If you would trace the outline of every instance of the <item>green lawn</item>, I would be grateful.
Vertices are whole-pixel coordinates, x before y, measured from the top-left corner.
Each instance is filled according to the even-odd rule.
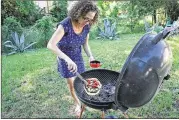
[[[9,56],[2,56],[2,83],[1,81],[2,89],[2,99],[1,110],[2,114],[2,118],[75,118],[72,112],[73,101],[68,90],[66,80],[60,77],[57,72],[56,61],[56,56],[52,52],[45,48]],[[130,118],[179,118],[179,51],[178,53],[179,45],[179,36],[167,40],[171,46],[173,54],[173,65],[171,73],[171,78],[167,81],[165,81],[160,91],[152,101],[145,105],[139,108],[129,108],[128,113]],[[103,64],[101,68],[109,69],[111,70],[120,71],[131,50],[142,36],[144,34],[127,34],[120,36],[120,40],[116,41],[100,40],[91,40],[90,45],[93,53],[97,60],[100,60]],[[83,118],[100,118],[101,114],[100,110],[89,109],[83,114]],[[118,110],[116,111],[112,110],[108,110],[105,115],[114,115],[120,118],[124,118],[123,114]],[[83,53],[86,65],[87,70],[91,69],[88,64],[88,60],[85,54]]]

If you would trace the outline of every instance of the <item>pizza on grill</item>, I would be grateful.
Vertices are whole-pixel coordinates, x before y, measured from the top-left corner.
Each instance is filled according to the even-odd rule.
[[[85,85],[85,90],[88,95],[97,95],[99,93],[102,86],[100,82],[97,78],[89,78],[88,77],[87,82],[89,84]]]

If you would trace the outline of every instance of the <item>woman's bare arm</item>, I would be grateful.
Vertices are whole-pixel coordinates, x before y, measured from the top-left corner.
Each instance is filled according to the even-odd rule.
[[[47,45],[47,48],[54,52],[56,55],[62,59],[63,59],[67,62],[68,66],[68,69],[72,71],[72,72],[76,72],[77,68],[76,64],[65,54],[57,47],[57,43],[61,40],[64,35],[64,29],[60,24],[57,29],[52,36]]]
[[[94,58],[91,51],[88,43],[89,39],[89,33],[86,38],[86,40],[84,44],[83,45],[84,50],[88,57],[89,57],[90,61],[94,60]]]

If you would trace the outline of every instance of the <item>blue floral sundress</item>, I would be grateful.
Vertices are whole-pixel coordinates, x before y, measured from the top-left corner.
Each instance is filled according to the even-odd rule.
[[[76,34],[73,29],[71,19],[69,16],[62,21],[57,24],[57,28],[60,24],[63,26],[65,34],[64,35],[61,40],[57,43],[59,49],[63,52],[72,60],[76,63],[78,70],[76,70],[80,73],[84,72],[85,71],[84,60],[83,62],[81,47],[85,42],[87,35],[88,34],[90,29],[90,25],[85,25],[81,33],[80,34]],[[62,77],[67,78],[73,77],[76,76],[76,75],[68,70],[68,67],[66,62],[62,59],[58,57],[57,56],[58,70],[58,71]]]

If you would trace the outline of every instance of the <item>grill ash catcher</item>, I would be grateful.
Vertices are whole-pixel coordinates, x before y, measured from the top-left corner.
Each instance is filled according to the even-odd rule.
[[[82,103],[82,108],[81,113],[79,117],[81,118],[85,107],[85,105],[92,108],[102,110],[102,118],[104,118],[104,111],[109,109],[120,110],[125,114],[129,108],[135,108],[140,107],[146,104],[151,101],[160,89],[164,79],[168,79],[170,70],[172,65],[172,52],[169,45],[166,43],[165,39],[171,30],[169,29],[165,29],[157,35],[151,33],[147,33],[141,38],[133,49],[128,57],[125,62],[120,72],[104,69],[99,68],[90,70],[83,73],[81,75],[84,79],[91,78],[96,78],[102,83],[102,87],[98,95],[91,96],[86,93],[84,89],[84,84],[77,76],[74,82],[74,88],[77,96]]]

